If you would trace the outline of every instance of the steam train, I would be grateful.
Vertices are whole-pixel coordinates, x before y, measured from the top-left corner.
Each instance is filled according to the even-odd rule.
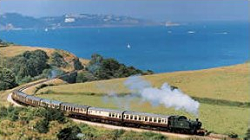
[[[57,109],[62,111],[71,117],[91,121],[105,123],[123,126],[135,127],[140,128],[157,130],[164,131],[179,133],[199,135],[204,135],[206,131],[201,128],[202,124],[197,118],[195,121],[187,119],[187,117],[183,116],[177,116],[173,115],[169,116],[156,114],[145,113],[129,111],[115,110],[103,108],[99,108],[86,105],[80,105],[53,100],[41,98],[26,94],[22,91],[31,85],[14,91],[11,96],[13,100],[21,104],[36,107],[41,107]],[[41,83],[46,81],[42,81],[37,83]]]

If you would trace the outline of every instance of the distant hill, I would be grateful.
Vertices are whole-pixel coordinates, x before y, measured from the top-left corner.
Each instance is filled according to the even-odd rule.
[[[72,14],[60,16],[52,17],[48,17],[36,18],[28,16],[26,16],[16,13],[5,13],[7,14],[0,15],[0,29],[3,30],[11,30],[32,29],[42,29],[69,28],[73,28],[94,27],[117,27],[138,26],[146,26],[161,25],[161,23],[140,19],[124,16],[105,15],[89,14]]]

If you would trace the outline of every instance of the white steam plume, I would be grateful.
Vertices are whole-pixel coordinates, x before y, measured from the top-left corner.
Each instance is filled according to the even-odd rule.
[[[127,79],[124,83],[125,86],[133,93],[139,94],[143,101],[147,101],[149,102],[153,105],[157,105],[162,104],[166,107],[168,108],[172,107],[176,109],[177,110],[183,110],[196,116],[198,116],[199,102],[196,101],[178,89],[172,89],[171,86],[166,83],[165,83],[160,87],[162,88],[153,88],[149,82],[143,79],[139,76],[132,76]]]

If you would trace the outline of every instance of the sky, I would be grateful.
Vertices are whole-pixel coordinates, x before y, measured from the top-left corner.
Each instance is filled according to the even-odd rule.
[[[249,13],[250,0],[125,0],[127,1],[121,0],[0,0],[0,14],[11,12],[22,13],[20,14],[37,17],[50,16],[55,16],[67,14],[77,14],[81,13],[94,14],[108,14],[128,16],[145,19],[148,19],[158,21],[205,21],[228,20],[232,21],[245,20],[249,20]]]

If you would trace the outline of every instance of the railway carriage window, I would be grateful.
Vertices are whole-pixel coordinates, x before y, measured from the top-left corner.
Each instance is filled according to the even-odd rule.
[[[119,115],[119,118],[121,118],[121,115]]]
[[[131,121],[133,118],[133,116],[131,114],[130,117]]]
[[[158,123],[161,123],[161,119],[158,118]]]
[[[158,119],[154,118],[154,122],[157,122],[157,120]]]
[[[149,118],[150,123],[152,120],[152,118]]]
[[[138,120],[141,120],[141,117],[139,116]]]
[[[137,120],[137,116],[136,117],[135,115],[134,120]]]
[[[114,114],[112,112],[112,117],[114,117]]]
[[[145,117],[145,121],[149,120],[147,119],[149,118]]]
[[[109,113],[109,117],[111,117],[111,113]]]

